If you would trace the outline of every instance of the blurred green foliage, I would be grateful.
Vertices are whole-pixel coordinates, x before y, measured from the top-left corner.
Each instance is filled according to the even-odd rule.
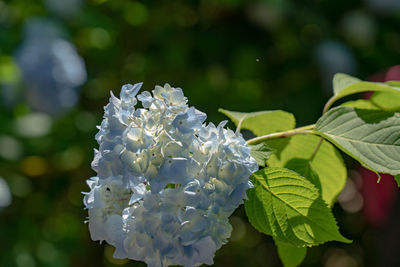
[[[163,1],[93,0],[81,1],[78,9],[62,9],[68,1],[2,0],[0,4],[0,90],[7,91],[11,99],[0,93],[0,174],[9,184],[13,198],[12,204],[0,210],[0,265],[24,267],[45,266],[145,266],[140,262],[112,260],[112,247],[91,241],[85,220],[87,213],[83,208],[81,191],[88,191],[84,180],[96,174],[89,168],[96,145],[94,137],[111,89],[117,95],[122,84],[143,81],[146,91],[166,82],[176,87],[182,87],[191,105],[208,114],[208,120],[217,123],[225,117],[217,112],[219,107],[246,112],[271,109],[282,109],[296,114],[298,126],[313,123],[320,116],[323,105],[331,94],[330,80],[334,72],[344,71],[364,79],[376,71],[399,63],[400,55],[400,7],[383,7],[372,0],[330,0],[273,0],[255,1],[235,0]],[[56,116],[35,112],[26,100],[27,83],[14,59],[16,50],[24,40],[23,30],[27,20],[33,17],[44,17],[60,25],[65,31],[64,38],[74,44],[85,63],[88,74],[86,83],[82,86],[78,104],[66,113]],[[368,266],[376,264],[379,230],[366,225],[361,213],[347,214],[337,204],[334,209],[344,235],[355,240],[351,245],[328,244],[308,251],[304,266]],[[281,266],[272,239],[260,234],[249,225],[241,206],[232,217],[233,231],[231,241],[216,253],[215,266]],[[59,7],[51,8],[51,2]]]

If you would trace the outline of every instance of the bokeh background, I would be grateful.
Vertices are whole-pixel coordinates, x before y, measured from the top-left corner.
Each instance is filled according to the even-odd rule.
[[[217,123],[225,118],[216,111],[220,107],[244,112],[271,109],[282,109],[294,113],[299,126],[315,122],[331,92],[331,80],[334,73],[343,72],[365,79],[380,71],[373,79],[386,79],[387,69],[400,63],[400,0],[274,0],[254,1],[236,0],[150,1],[114,0],[0,0],[0,177],[0,266],[34,267],[39,266],[145,266],[139,262],[114,260],[112,247],[91,241],[85,220],[88,213],[83,208],[81,192],[88,190],[84,180],[96,174],[89,168],[96,145],[94,137],[111,89],[117,96],[122,84],[143,81],[146,91],[166,82],[176,87],[182,87],[191,104],[208,114],[208,120]],[[395,266],[399,248],[399,206],[398,191],[390,177],[377,185],[376,178],[346,158],[349,169],[349,182],[334,209],[342,233],[355,242],[346,245],[332,242],[309,250],[303,266],[349,267],[356,266]],[[242,206],[230,217],[234,228],[230,242],[218,251],[215,258],[215,266],[281,266],[272,239],[260,234],[249,225]],[[400,70],[391,68],[399,77]]]

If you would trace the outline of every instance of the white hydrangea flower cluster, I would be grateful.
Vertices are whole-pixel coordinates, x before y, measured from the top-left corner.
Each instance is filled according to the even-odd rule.
[[[250,155],[250,148],[240,134],[224,128],[226,121],[219,125],[205,124],[206,114],[187,106],[187,99],[180,88],[174,88],[167,84],[163,87],[157,85],[152,94],[146,90],[137,96],[142,83],[132,85],[123,85],[119,99],[111,94],[110,102],[105,108],[105,115],[96,138],[100,148],[95,153],[92,167],[98,175],[87,181],[91,191],[85,195],[84,202],[89,211],[89,230],[93,240],[105,241],[116,248],[114,257],[144,261],[150,266],[165,266],[172,265],[195,266],[202,264],[212,264],[215,251],[226,243],[232,229],[227,217],[246,199],[246,190],[252,186],[248,176],[258,169],[257,163]],[[143,108],[135,108],[137,100],[141,101]]]

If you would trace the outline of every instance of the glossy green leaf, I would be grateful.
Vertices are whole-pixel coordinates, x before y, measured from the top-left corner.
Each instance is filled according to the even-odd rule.
[[[370,82],[362,81],[356,78],[346,74],[339,73],[334,76],[333,81],[334,96],[328,101],[324,108],[324,113],[331,107],[333,103],[339,99],[352,94],[365,92],[372,91],[391,92],[400,93],[400,87],[394,86],[389,85],[391,84],[386,83],[382,83]]]
[[[347,176],[347,172],[346,167],[340,154],[335,147],[326,141],[323,141],[313,159],[311,157],[321,138],[314,135],[299,135],[291,137],[288,145],[283,149],[279,158],[277,155],[272,155],[267,162],[268,166],[284,167],[295,171],[310,181],[320,190],[322,197],[330,207],[333,205],[338,195],[342,190],[346,182]]]
[[[338,94],[345,89],[350,86],[356,84],[360,82],[362,82],[363,81],[355,77],[353,77],[347,74],[342,73],[338,73],[334,75],[333,82],[333,86],[334,94],[336,95]]]
[[[295,267],[300,265],[304,259],[306,255],[307,251],[307,247],[298,247],[291,245],[290,244],[277,241],[275,241],[276,247],[277,245],[278,254],[282,262],[284,267]]]
[[[266,234],[273,236],[275,240],[293,245],[298,247],[315,245],[334,240],[344,242],[349,242],[349,240],[343,237],[339,232],[334,218],[329,208],[320,196],[318,189],[309,181],[295,172],[284,168],[272,167],[263,169],[250,176],[255,187],[247,191],[249,200],[245,201],[245,207],[250,223],[258,230]]]
[[[370,99],[371,103],[383,110],[389,111],[393,111],[397,112],[400,111],[400,94],[391,92],[375,92],[371,97]]]
[[[341,73],[339,73],[334,76],[333,81],[334,94],[337,98],[341,98],[352,94],[365,92],[370,91],[376,91],[395,92],[400,93],[400,87],[392,86],[388,84],[384,83],[371,82],[363,81],[349,75]]]
[[[349,101],[344,103],[340,106],[354,107],[355,108],[366,109],[377,110],[381,109],[380,107],[374,104],[371,100],[365,99],[357,99],[359,100]],[[400,94],[399,95],[400,97]]]
[[[241,122],[241,129],[246,129],[252,131],[255,135],[259,136],[264,135],[270,133],[288,130],[295,128],[295,119],[293,114],[283,111],[279,110],[271,111],[262,111],[258,112],[246,113],[231,111],[223,109],[218,110],[229,118],[234,122],[236,126]]]
[[[385,83],[391,86],[400,87],[400,81],[396,80],[391,80],[393,81],[386,81]]]
[[[273,151],[263,143],[261,143],[259,144],[250,146],[251,148],[250,152],[251,156],[255,159],[259,166],[265,167],[266,160],[273,154]]]
[[[358,109],[350,107],[337,107],[324,114],[318,121],[315,128],[315,132],[326,138],[346,153],[358,161],[367,168],[380,173],[388,173],[394,175],[400,174],[400,114],[377,110],[372,110]]]

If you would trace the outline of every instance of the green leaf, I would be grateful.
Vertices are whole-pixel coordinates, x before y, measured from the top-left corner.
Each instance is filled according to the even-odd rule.
[[[280,241],[275,241],[277,248],[279,256],[282,262],[284,267],[295,267],[300,265],[304,259],[306,255],[307,251],[307,247],[296,247],[287,243],[279,242]]]
[[[392,111],[396,112],[400,111],[400,94],[391,92],[376,92],[371,96],[370,100],[373,104],[377,106],[381,109],[388,111]]]
[[[348,107],[337,107],[324,114],[318,121],[315,128],[316,133],[326,138],[346,153],[358,161],[367,168],[380,173],[388,173],[394,175],[400,174],[400,114],[377,110],[371,110],[359,109]]]
[[[400,175],[395,175],[397,176],[394,176],[395,181],[397,182],[398,187],[400,187]]]
[[[370,91],[376,91],[395,92],[400,93],[400,87],[390,86],[389,84],[363,81],[349,75],[341,73],[339,73],[334,76],[333,80],[334,94],[337,100],[338,99],[352,94]]]
[[[372,102],[370,100],[364,99],[357,99],[359,100],[349,101],[344,103],[340,106],[354,107],[355,108],[366,109],[377,110],[381,109],[380,107],[376,105]],[[400,97],[400,94],[399,95]]]
[[[245,207],[250,223],[258,230],[266,234],[273,236],[275,240],[293,245],[298,247],[315,245],[334,240],[344,242],[351,242],[340,234],[334,218],[329,208],[319,195],[319,191],[313,184],[303,177],[296,173],[287,169],[275,167],[261,169],[250,176],[255,187],[247,191],[249,200],[245,201]]]
[[[272,139],[265,142],[269,148],[270,147],[272,150],[274,155],[276,155],[279,159],[281,154],[281,153],[288,144],[289,144],[290,138],[283,138],[279,139]]]
[[[333,81],[334,96],[328,101],[324,108],[324,113],[331,107],[333,103],[339,99],[352,94],[365,92],[369,91],[373,91],[390,92],[400,93],[400,87],[395,86],[391,86],[390,83],[382,83],[370,82],[362,81],[356,78],[346,74],[339,73],[334,76]]]
[[[385,83],[391,86],[398,87],[400,87],[400,81],[396,80],[391,80],[393,81],[386,81]]]
[[[342,73],[338,73],[334,75],[333,82],[333,86],[334,94],[336,95],[348,87],[357,83],[361,82],[363,81],[359,79],[351,76],[347,74]]]
[[[333,205],[338,195],[342,190],[346,182],[347,176],[347,172],[346,167],[340,154],[335,147],[326,141],[323,141],[313,159],[311,157],[321,138],[313,135],[298,135],[290,138],[289,144],[282,150],[280,157],[275,154],[270,157],[267,162],[268,166],[284,167],[295,171],[313,183],[320,191],[323,199],[329,206]]]
[[[270,133],[288,130],[295,128],[295,119],[293,114],[283,111],[279,110],[271,111],[263,111],[250,113],[246,113],[231,111],[223,109],[218,110],[229,118],[234,122],[236,126],[241,122],[241,128],[249,130],[253,132],[257,136],[261,136]]]
[[[265,167],[265,163],[268,158],[273,154],[272,150],[263,143],[261,143],[259,144],[250,146],[251,148],[250,152],[251,156],[255,159],[259,166]]]

